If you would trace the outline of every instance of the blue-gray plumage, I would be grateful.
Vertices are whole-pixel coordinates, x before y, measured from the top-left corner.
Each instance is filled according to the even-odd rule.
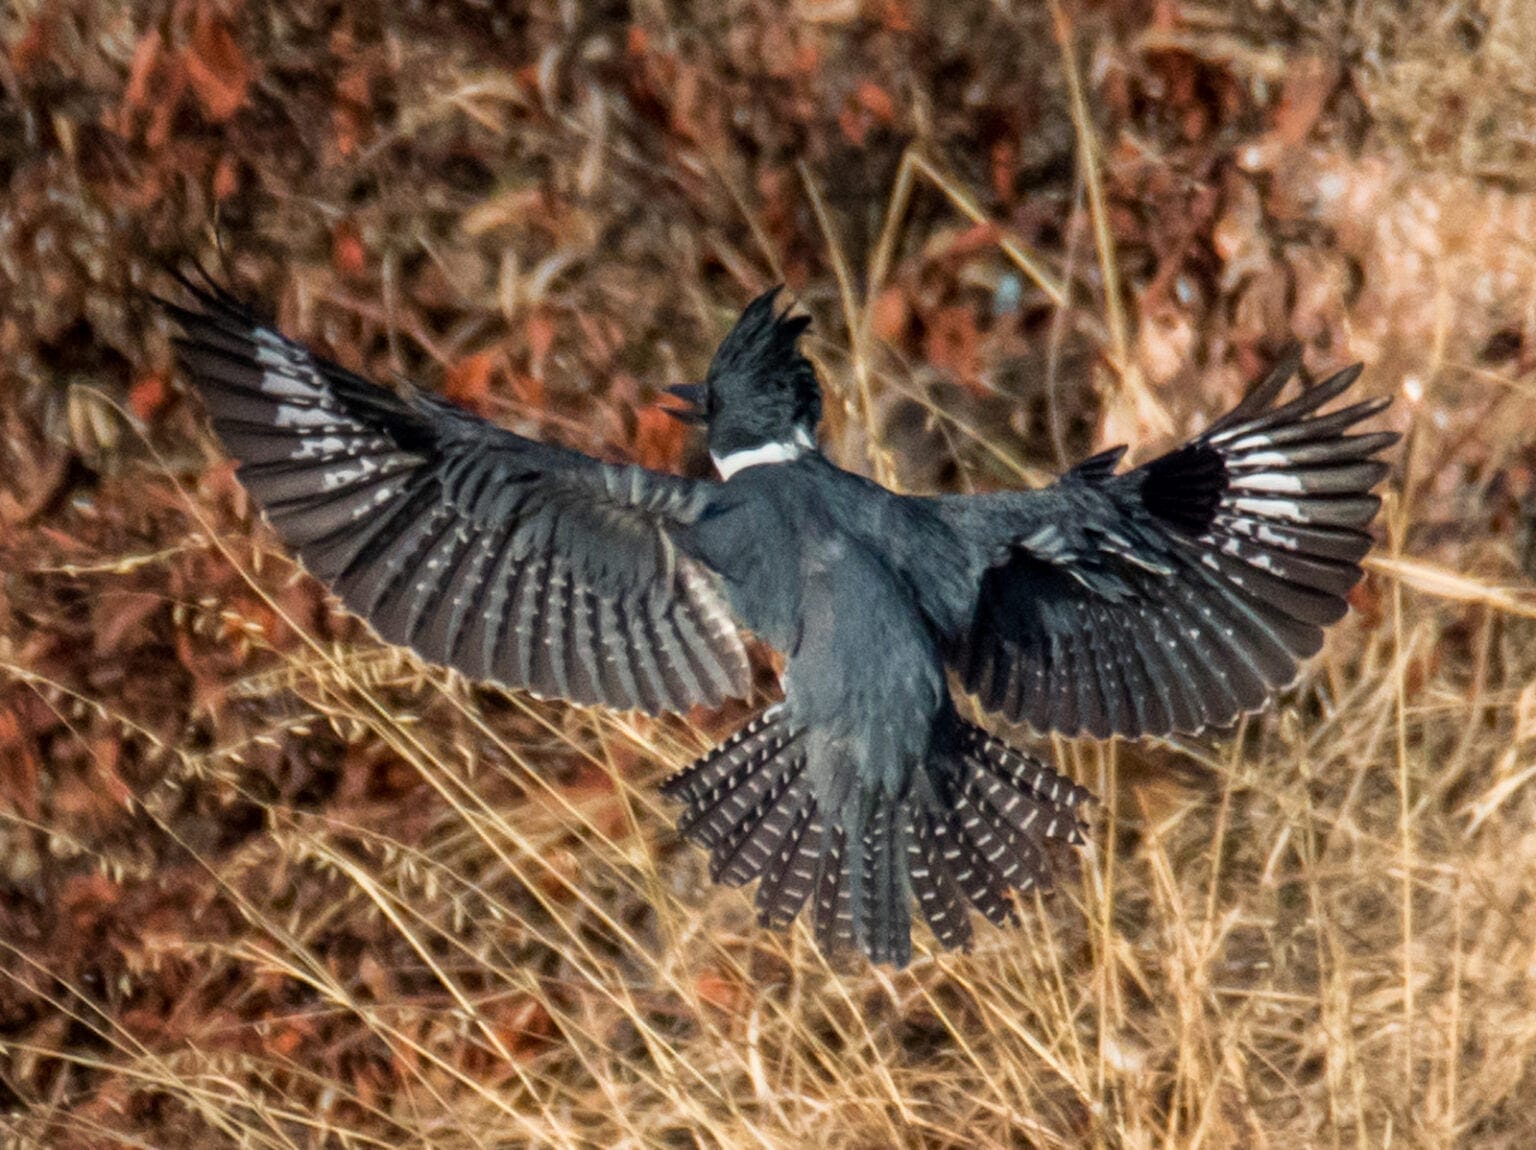
[[[1195,731],[1260,706],[1318,647],[1360,575],[1391,433],[1345,434],[1386,404],[1371,400],[1317,415],[1359,375],[1352,367],[1275,405],[1298,362],[1290,355],[1228,415],[1190,443],[1136,470],[1115,474],[1122,448],[1089,459],[1044,491],[908,498],[834,466],[816,448],[821,391],[796,343],[809,321],[777,311],[774,291],[755,299],[720,346],[704,383],[672,390],[692,405],[677,414],[705,425],[721,482],[677,478],[526,440],[416,391],[401,398],[321,359],[260,321],[218,289],[182,281],[200,308],[163,304],[184,330],[177,353],[244,481],[290,547],[384,638],[472,676],[565,699],[659,713],[746,694],[751,676],[738,625],[785,653],[784,699],[663,787],[686,806],[678,827],[710,850],[713,877],[737,886],[755,880],[761,921],[784,926],[809,902],[823,948],[858,947],[878,962],[907,962],[913,899],[942,946],[968,946],[971,905],[999,925],[1015,917],[1013,893],[1049,879],[1056,844],[1082,841],[1079,811],[1089,792],[959,717],[949,692],[951,671],[984,708],[1044,731],[1133,737]]]

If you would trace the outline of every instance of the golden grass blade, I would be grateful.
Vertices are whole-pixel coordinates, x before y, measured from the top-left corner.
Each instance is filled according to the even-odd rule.
[[[1391,579],[1412,590],[1437,598],[1459,603],[1480,605],[1500,613],[1523,618],[1536,618],[1536,593],[1520,588],[1500,586],[1431,562],[1398,555],[1373,554],[1364,560],[1365,569]]]

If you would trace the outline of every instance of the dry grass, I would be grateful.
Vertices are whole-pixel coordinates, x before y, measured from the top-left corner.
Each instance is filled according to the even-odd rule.
[[[0,561],[0,1128],[8,1145],[64,1147],[1224,1147],[1532,1146],[1536,1052],[1536,596],[1532,589],[1536,200],[1517,139],[1478,138],[1475,162],[1421,165],[1423,100],[1461,75],[1466,109],[1488,106],[1478,75],[1536,84],[1507,49],[1520,5],[1428,9],[1394,42],[1371,7],[1266,10],[1263,36],[1214,11],[1148,23],[1138,8],[943,14],[900,3],[741,3],[726,16],[637,3],[627,23],[551,4],[502,22],[474,4],[419,14],[112,4],[14,2],[0,31],[0,136],[0,229]],[[679,467],[691,451],[643,412],[652,389],[695,373],[747,290],[787,275],[817,319],[836,455],[910,486],[1017,483],[1106,438],[1188,432],[1294,329],[1317,367],[1363,356],[1369,392],[1402,394],[1388,419],[1408,434],[1357,607],[1280,705],[1226,737],[1150,746],[1058,741],[1046,750],[1104,798],[1080,874],[965,956],[919,949],[906,972],[827,964],[804,933],[760,932],[741,893],[707,886],[701,854],[678,843],[652,784],[742,719],[746,709],[653,723],[468,686],[384,649],[328,606],[258,525],[187,401],[165,388],[166,345],[128,289],[209,229],[216,207],[236,277],[353,365],[438,380],[499,421],[594,450]],[[1483,31],[1431,82],[1423,68],[1433,29],[1473,13]],[[1368,56],[1309,63],[1347,22]]]

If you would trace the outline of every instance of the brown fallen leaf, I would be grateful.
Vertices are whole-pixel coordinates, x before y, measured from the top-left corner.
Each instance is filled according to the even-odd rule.
[[[139,420],[147,423],[164,407],[170,397],[169,382],[163,374],[153,373],[140,378],[131,385],[128,395],[128,407]]]
[[[245,103],[252,78],[252,70],[248,60],[226,24],[206,7],[200,7],[196,15],[190,45],[183,55],[188,79],[207,119],[214,123],[221,123],[231,118]]]
[[[669,415],[659,407],[648,405],[639,407],[636,412],[635,461],[644,467],[662,470],[675,470],[681,458],[689,429],[683,422]]]
[[[124,90],[123,103],[128,110],[136,110],[149,105],[153,88],[152,84],[158,65],[162,59],[164,44],[161,34],[157,29],[151,29],[136,45],[130,67],[128,82]]]
[[[696,992],[702,1001],[726,1013],[735,1013],[741,1010],[745,996],[744,991],[740,984],[713,970],[707,970],[699,975],[695,983]]]
[[[479,351],[460,358],[448,367],[443,376],[442,389],[444,395],[455,403],[478,412],[484,412],[487,407],[490,385],[497,366],[497,354],[490,351]]]
[[[344,219],[336,225],[332,232],[331,243],[332,264],[340,275],[351,279],[358,279],[365,275],[367,268],[367,254],[360,229],[354,220]]]

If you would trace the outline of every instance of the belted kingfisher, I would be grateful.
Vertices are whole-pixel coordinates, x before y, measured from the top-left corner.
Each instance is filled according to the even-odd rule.
[[[662,787],[685,806],[678,829],[710,850],[712,878],[739,886],[758,879],[755,901],[763,925],[787,926],[809,902],[822,948],[858,947],[877,963],[908,963],[913,900],[942,947],[970,945],[970,906],[998,925],[1015,919],[1014,894],[1049,878],[1060,844],[1082,842],[1085,788],[962,718],[951,696],[951,672],[981,708],[1048,733],[1152,737],[1228,724],[1292,679],[1359,581],[1391,433],[1345,434],[1390,401],[1368,400],[1318,414],[1359,376],[1357,364],[1276,403],[1300,361],[1294,350],[1232,411],[1179,449],[1118,474],[1123,446],[1091,457],[1042,490],[916,497],[898,494],[829,462],[816,445],[821,390],[797,343],[810,322],[776,306],[778,288],[754,299],[718,348],[703,383],[672,390],[691,405],[678,414],[704,424],[719,481],[679,478],[528,440],[417,390],[399,396],[327,361],[262,322],[213,283],[182,281],[197,309],[159,301],[184,330],[176,350],[242,480],[288,546],[384,639],[479,679],[582,703],[660,714],[750,693],[743,627],[784,654],[783,699]]]

